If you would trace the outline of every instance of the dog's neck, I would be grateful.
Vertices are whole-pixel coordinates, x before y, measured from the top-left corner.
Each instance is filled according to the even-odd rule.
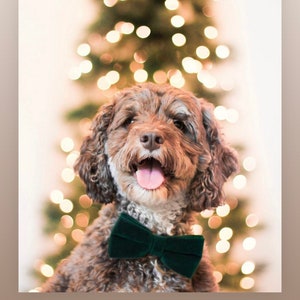
[[[159,206],[155,208],[150,208],[145,206],[129,200],[123,197],[120,197],[117,202],[117,209],[119,213],[124,212],[128,214],[155,233],[162,234],[173,235],[176,228],[180,222],[185,222],[183,221],[186,211],[186,206],[183,200],[181,202],[177,199],[173,201],[169,200],[164,206]]]

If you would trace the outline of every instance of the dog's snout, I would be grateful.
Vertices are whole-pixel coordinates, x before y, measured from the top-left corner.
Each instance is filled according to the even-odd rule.
[[[144,148],[149,150],[152,151],[153,151],[159,148],[162,143],[163,145],[164,141],[164,140],[162,136],[156,133],[150,132],[149,132],[142,135],[141,134],[140,141]]]

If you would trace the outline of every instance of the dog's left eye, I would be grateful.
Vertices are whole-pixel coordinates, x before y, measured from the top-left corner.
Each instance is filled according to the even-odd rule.
[[[187,130],[185,123],[183,121],[175,119],[176,120],[173,120],[174,125],[180,130],[184,132]]]

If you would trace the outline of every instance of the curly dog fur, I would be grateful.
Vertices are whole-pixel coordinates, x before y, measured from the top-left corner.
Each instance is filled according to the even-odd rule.
[[[213,270],[206,249],[192,280],[164,267],[156,257],[151,256],[135,259],[113,259],[108,256],[108,241],[111,230],[121,212],[125,212],[157,234],[178,235],[193,234],[192,225],[196,224],[195,215],[205,209],[216,207],[223,203],[222,186],[227,179],[237,168],[237,160],[235,152],[225,144],[209,104],[203,99],[198,99],[192,94],[170,86],[146,83],[123,90],[116,95],[111,103],[101,107],[93,122],[91,133],[84,141],[75,169],[86,185],[88,195],[96,202],[104,203],[98,217],[87,230],[82,242],[75,248],[69,257],[61,262],[54,275],[42,287],[42,292],[87,292],[91,291],[146,292],[209,292],[219,290],[213,275]],[[152,187],[139,178],[138,171],[142,168],[155,168],[160,175]]]

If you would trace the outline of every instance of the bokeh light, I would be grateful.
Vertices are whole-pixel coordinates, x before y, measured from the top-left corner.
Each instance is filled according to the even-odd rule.
[[[175,28],[179,28],[181,27],[185,24],[185,20],[182,16],[178,15],[176,15],[171,18],[171,22],[172,26],[177,27]]]
[[[185,45],[186,41],[186,37],[182,34],[181,33],[177,33],[172,36],[172,41],[175,46],[180,47],[184,45]]]
[[[245,277],[241,279],[240,283],[240,287],[247,290],[253,288],[255,283],[254,279],[250,277]]]
[[[240,174],[240,175],[235,176],[233,180],[233,185],[236,189],[240,190],[244,188],[247,184],[247,178],[243,175]]]
[[[166,0],[165,3],[165,7],[169,10],[175,10],[179,8],[179,1],[177,0]]]
[[[143,25],[143,26],[138,27],[136,31],[136,33],[138,37],[143,39],[148,37],[151,33],[151,29],[147,26]]]
[[[54,270],[50,265],[46,264],[42,264],[40,268],[40,273],[41,271],[42,275],[49,278],[49,277],[53,276],[54,272]]]
[[[248,251],[253,250],[255,248],[256,244],[256,239],[252,237],[248,237],[244,239],[243,242],[243,248]]]
[[[66,137],[62,139],[60,145],[61,149],[65,152],[69,152],[73,150],[74,146],[74,142],[71,137]]]
[[[241,272],[246,275],[248,275],[252,273],[255,269],[255,265],[254,262],[250,261],[245,261],[247,262],[244,262],[241,268]]]
[[[226,240],[221,240],[217,242],[216,246],[216,250],[217,252],[222,254],[228,252],[230,248],[230,243]]]
[[[246,157],[243,161],[243,166],[245,170],[249,171],[249,172],[254,170],[256,167],[256,159],[253,157],[250,156]]]
[[[202,45],[202,46],[197,47],[196,51],[196,55],[201,59],[205,59],[209,57],[210,53],[210,51],[207,47]]]
[[[77,51],[78,55],[82,56],[83,57],[88,56],[86,55],[90,54],[91,48],[89,44],[85,43],[84,43],[82,44],[81,44],[78,46]]]
[[[217,38],[218,34],[218,30],[215,27],[211,26],[207,26],[204,30],[204,32],[205,36],[209,39],[213,39]]]
[[[63,201],[64,197],[64,195],[60,190],[54,189],[56,190],[52,190],[50,194],[50,199],[53,203],[58,204],[62,201]]]

